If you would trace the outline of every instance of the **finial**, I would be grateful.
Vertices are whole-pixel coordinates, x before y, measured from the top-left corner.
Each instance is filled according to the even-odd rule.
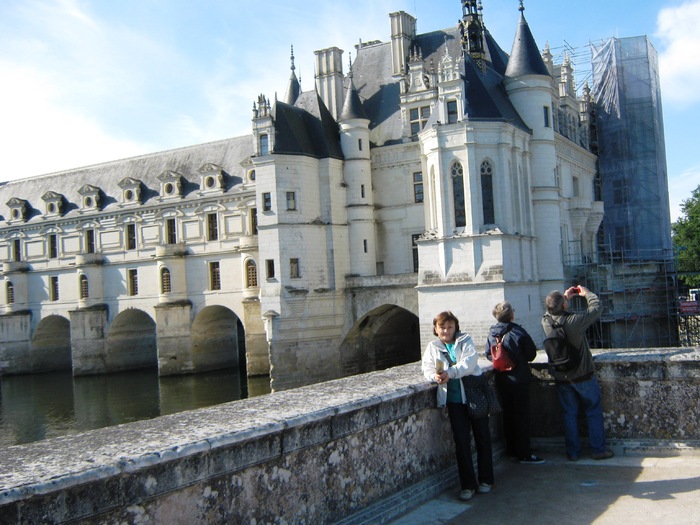
[[[349,76],[352,80],[353,76],[352,63],[352,59],[351,52],[348,52],[349,62]]]
[[[521,13],[523,12],[525,8],[524,7],[524,0],[520,0],[519,4],[520,2],[519,10]]]
[[[293,45],[291,45],[291,68],[290,68],[293,72],[295,69],[294,58]]]

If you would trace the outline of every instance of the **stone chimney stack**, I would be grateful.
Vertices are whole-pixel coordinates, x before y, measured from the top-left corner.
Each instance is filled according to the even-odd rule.
[[[390,13],[391,27],[392,65],[392,75],[402,75],[406,70],[406,61],[411,48],[411,43],[416,34],[416,19],[403,11]]]
[[[344,100],[342,58],[343,51],[336,47],[332,47],[323,50],[315,51],[316,59],[316,87],[319,95],[333,117],[337,120],[341,112]]]

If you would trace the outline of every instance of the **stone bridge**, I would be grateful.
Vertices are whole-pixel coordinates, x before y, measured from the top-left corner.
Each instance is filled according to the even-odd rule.
[[[60,523],[109,524],[165,523],[169,524],[264,523],[352,523],[352,517],[373,512],[374,519],[362,523],[383,522],[437,494],[455,482],[452,438],[444,410],[435,409],[435,387],[422,379],[418,362],[236,402],[0,450],[0,522],[10,524]],[[595,358],[603,390],[604,413],[609,441],[632,447],[653,447],[658,454],[673,455],[700,448],[700,350],[674,349],[601,351]],[[562,440],[561,417],[553,386],[541,354],[533,366],[533,436],[538,439]],[[400,508],[386,509],[374,505],[392,496],[408,493],[422,497],[401,498]],[[492,418],[495,455],[503,454],[500,419]]]

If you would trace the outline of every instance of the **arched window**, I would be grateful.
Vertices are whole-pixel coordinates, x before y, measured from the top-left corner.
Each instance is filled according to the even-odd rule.
[[[164,267],[161,270],[161,293],[165,294],[171,292],[171,274],[168,268]]]
[[[493,169],[491,163],[487,160],[482,162],[480,170],[481,176],[482,201],[483,211],[483,216],[484,224],[495,224],[495,213],[493,189]]]
[[[6,303],[9,304],[13,304],[14,302],[14,287],[12,282],[11,281],[7,281],[6,288]]]
[[[87,275],[81,274],[79,280],[79,295],[80,299],[85,299],[89,298],[89,287]]]
[[[245,265],[246,271],[246,287],[250,288],[253,287],[257,287],[258,285],[257,268],[255,262],[252,260],[248,260]]]
[[[466,224],[466,217],[464,191],[464,184],[463,169],[460,163],[455,161],[451,167],[451,171],[453,194],[454,217],[455,221],[455,227],[464,227]]]

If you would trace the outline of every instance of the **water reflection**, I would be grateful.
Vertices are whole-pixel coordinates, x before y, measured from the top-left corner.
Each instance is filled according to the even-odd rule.
[[[181,376],[158,377],[157,370],[144,370],[92,376],[73,377],[70,371],[18,376],[5,376],[0,379],[0,448],[138,420],[147,419],[191,409],[210,406],[244,398],[267,394],[270,390],[268,377],[242,378],[236,369]]]

